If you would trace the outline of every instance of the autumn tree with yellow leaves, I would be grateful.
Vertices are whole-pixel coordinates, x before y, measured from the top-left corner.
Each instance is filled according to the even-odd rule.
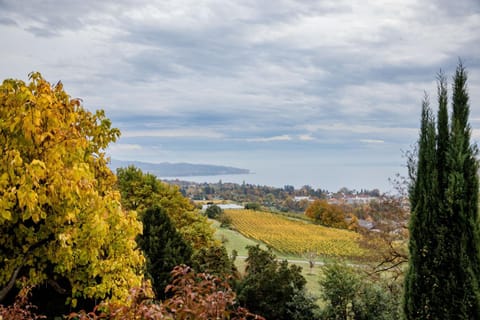
[[[38,73],[31,73],[29,84],[19,80],[5,80],[0,87],[0,302],[21,285],[35,286],[48,285],[58,291],[66,293],[67,302],[74,306],[79,298],[92,298],[118,300],[127,297],[129,288],[140,285],[144,259],[136,247],[135,238],[141,230],[141,225],[133,211],[123,211],[120,202],[120,194],[115,188],[116,178],[107,165],[105,150],[120,134],[118,129],[112,128],[103,111],[89,112],[82,105],[80,100],[70,98],[60,82],[53,86]]]
[[[325,200],[316,200],[311,203],[305,211],[305,215],[322,225],[329,227],[340,228],[346,229],[348,227],[345,218],[345,214],[342,209],[338,206],[330,204]]]

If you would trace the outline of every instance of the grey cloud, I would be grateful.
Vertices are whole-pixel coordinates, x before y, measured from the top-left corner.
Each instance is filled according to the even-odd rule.
[[[208,23],[200,21],[198,26],[190,27],[191,21],[185,26],[174,28],[160,24],[146,24],[142,21],[134,20],[128,17],[123,17],[121,25],[129,25],[126,35],[122,35],[117,39],[126,43],[141,44],[147,48],[129,59],[131,64],[143,70],[144,66],[148,69],[150,64],[155,71],[158,59],[168,58],[169,63],[182,66],[187,70],[204,73],[221,75],[227,73],[235,75],[236,70],[243,66],[255,66],[256,62],[266,59],[280,63],[284,60],[296,61],[298,57],[292,48],[286,47],[277,48],[245,42],[245,36],[256,31],[255,25],[262,25],[275,27],[275,23],[295,23],[295,15],[310,14],[320,11],[319,6],[309,2],[291,2],[283,1],[274,5],[258,2],[248,3],[254,8],[249,8],[250,13],[244,15],[229,11],[227,20],[225,13],[221,10],[222,6],[208,7],[213,13]],[[335,6],[328,5],[321,10],[331,12]],[[172,71],[173,68],[163,65],[160,70]],[[243,6],[238,3],[233,2],[238,6]],[[289,50],[292,54],[288,55]]]
[[[25,29],[27,31],[38,37],[46,37],[44,38],[54,37],[59,35],[59,32],[56,30],[50,28],[42,27],[29,27]]]
[[[213,75],[220,75],[227,76],[235,72],[235,68],[241,65],[247,58],[247,54],[240,48],[228,48],[224,45],[219,43],[219,36],[214,34],[209,34],[204,37],[197,37],[195,38],[190,35],[173,33],[171,32],[157,31],[149,35],[142,32],[133,35],[129,38],[135,38],[134,43],[139,43],[148,45],[146,48],[133,55],[128,58],[128,62],[132,67],[141,72],[144,71],[146,75],[153,73],[162,76],[174,76],[193,73]]]
[[[443,11],[447,16],[463,17],[466,15],[470,15],[476,13],[480,13],[480,2],[477,0],[463,0],[455,1],[443,0],[439,0],[435,2],[438,9]]]
[[[49,0],[41,1],[25,0],[27,1],[3,0],[0,4],[4,15],[21,26],[27,31],[39,37],[50,37],[57,36],[66,30],[75,31],[90,26],[92,23],[97,24],[108,23],[116,19],[115,17],[125,9],[136,4],[127,0],[111,1],[80,0],[64,1]]]
[[[131,145],[164,146],[162,156],[176,156],[190,148],[234,151],[239,150],[294,150],[329,147],[346,152],[352,148],[387,148],[392,153],[415,140],[422,90],[435,95],[435,75],[441,67],[451,76],[459,57],[463,58],[469,71],[475,75],[480,69],[477,0],[408,2],[391,0],[388,7],[377,1],[358,2],[343,0],[309,1],[281,0],[272,2],[248,0],[230,1],[90,1],[28,1],[0,0],[0,32],[16,32],[3,56],[3,66],[41,66],[52,81],[62,80],[70,93],[83,98],[88,108],[104,108],[117,126],[126,134],[122,141]],[[473,76],[471,86],[473,92],[478,86],[479,77]],[[26,49],[20,46],[34,34],[34,38]],[[478,94],[472,92],[472,106],[478,103]],[[479,118],[480,114],[472,107],[472,114]],[[150,129],[151,136],[139,137]],[[29,52],[38,52],[34,60]],[[201,137],[191,139],[196,131]]]
[[[0,15],[0,25],[13,26],[19,25],[15,22],[16,21],[12,19],[7,17],[1,17]]]

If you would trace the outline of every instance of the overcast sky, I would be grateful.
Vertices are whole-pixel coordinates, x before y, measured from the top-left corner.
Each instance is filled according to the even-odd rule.
[[[425,90],[430,93],[433,105],[436,99],[436,74],[442,68],[450,79],[460,56],[468,70],[471,102],[471,122],[476,139],[480,136],[475,130],[480,127],[480,0],[368,0],[364,1],[330,0],[317,1],[271,0],[220,0],[98,1],[94,0],[40,1],[0,0],[0,78],[16,78],[26,80],[30,71],[40,71],[51,84],[61,80],[70,96],[82,98],[88,110],[103,109],[122,133],[121,139],[108,150],[113,158],[157,162],[188,162],[228,165],[250,169],[258,175],[252,182],[282,186],[286,184],[308,184],[334,191],[340,187],[389,189],[388,179],[398,172],[405,174],[402,150],[408,150],[417,139],[421,101]]]

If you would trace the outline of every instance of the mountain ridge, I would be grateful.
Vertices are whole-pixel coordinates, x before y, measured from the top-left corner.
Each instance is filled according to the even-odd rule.
[[[111,159],[109,166],[114,171],[118,168],[130,166],[128,165],[133,165],[141,169],[142,171],[151,173],[159,177],[182,177],[205,176],[225,175],[232,174],[247,174],[251,173],[250,170],[246,169],[227,166],[204,164],[196,164],[183,162],[177,163],[165,162],[155,163],[140,161],[128,161],[115,159]]]

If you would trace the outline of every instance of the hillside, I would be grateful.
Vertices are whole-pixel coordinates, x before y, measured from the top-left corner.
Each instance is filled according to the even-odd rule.
[[[283,216],[266,212],[262,212],[250,210],[225,210],[225,214],[232,220],[232,227],[246,237],[266,244],[270,246],[275,250],[286,255],[301,256],[309,253],[313,253],[321,257],[328,258],[348,258],[357,259],[369,254],[366,250],[360,247],[361,235],[350,231],[325,227],[309,223],[303,221],[293,220]]]
[[[222,175],[231,174],[247,174],[251,172],[247,169],[244,169],[226,166],[211,165],[205,164],[177,163],[170,163],[166,162],[160,163],[153,163],[137,161],[127,161],[112,159],[110,164],[110,168],[115,171],[117,168],[124,167],[128,167],[129,165],[133,165],[141,169],[142,171],[150,173],[159,177],[177,177],[200,176]]]

